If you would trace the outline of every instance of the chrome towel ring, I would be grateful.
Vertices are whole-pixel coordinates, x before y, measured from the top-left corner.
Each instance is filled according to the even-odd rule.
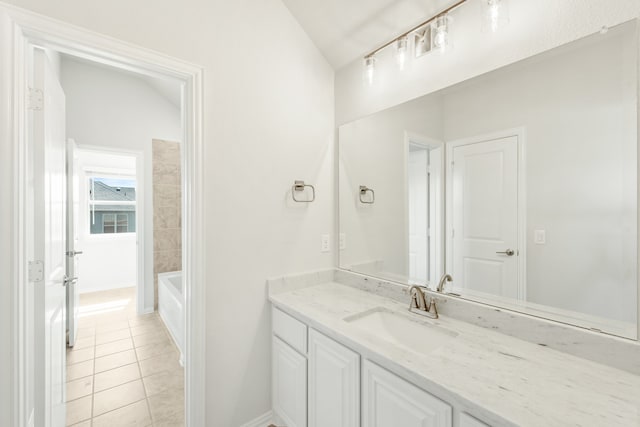
[[[295,202],[302,203],[309,203],[315,201],[315,190],[314,186],[309,184],[305,184],[305,182],[301,180],[295,180],[292,189],[292,197]],[[304,192],[306,187],[311,188],[312,194],[310,199],[296,199],[296,193]]]

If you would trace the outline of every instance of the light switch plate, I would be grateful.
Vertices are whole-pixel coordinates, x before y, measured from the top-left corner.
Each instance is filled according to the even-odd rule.
[[[546,231],[543,229],[537,229],[539,230],[534,230],[534,243],[537,244],[546,244]]]
[[[328,234],[325,234],[321,235],[321,252],[326,253],[326,252],[330,252],[330,235]]]
[[[339,249],[341,250],[345,250],[346,248],[346,234],[344,233],[340,233],[339,236]]]

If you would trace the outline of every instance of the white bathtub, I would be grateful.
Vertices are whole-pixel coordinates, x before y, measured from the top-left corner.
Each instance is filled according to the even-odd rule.
[[[183,364],[184,358],[184,337],[185,333],[184,326],[184,314],[183,303],[184,299],[182,289],[182,271],[158,273],[158,311],[161,317],[180,352],[180,363]]]

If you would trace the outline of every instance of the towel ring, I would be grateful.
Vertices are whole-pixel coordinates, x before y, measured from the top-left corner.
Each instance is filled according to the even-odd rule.
[[[359,188],[359,199],[361,203],[366,204],[374,204],[375,202],[375,193],[373,189],[369,188],[366,186],[361,185]],[[368,201],[362,198],[368,193],[366,192],[371,192],[371,201]]]
[[[315,190],[314,186],[309,184],[305,184],[305,182],[301,180],[295,180],[292,189],[292,197],[295,202],[302,203],[309,203],[315,201]],[[296,199],[296,192],[304,192],[306,187],[311,188],[312,192],[311,199]]]

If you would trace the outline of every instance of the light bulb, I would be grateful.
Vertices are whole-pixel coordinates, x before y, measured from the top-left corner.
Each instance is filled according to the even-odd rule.
[[[509,21],[507,0],[483,0],[483,20],[484,22],[483,27],[492,32],[496,32],[506,25],[507,25]]]
[[[434,26],[435,35],[433,39],[434,46],[442,52],[446,51],[449,44],[449,19],[447,15],[442,15],[437,17],[435,21]]]
[[[374,82],[375,74],[375,66],[376,60],[375,56],[372,55],[364,58],[364,81],[368,86],[372,86]]]
[[[396,48],[396,60],[398,67],[401,71],[404,70],[406,64],[408,52],[408,47],[409,41],[407,36],[404,36],[396,40],[395,44]]]

